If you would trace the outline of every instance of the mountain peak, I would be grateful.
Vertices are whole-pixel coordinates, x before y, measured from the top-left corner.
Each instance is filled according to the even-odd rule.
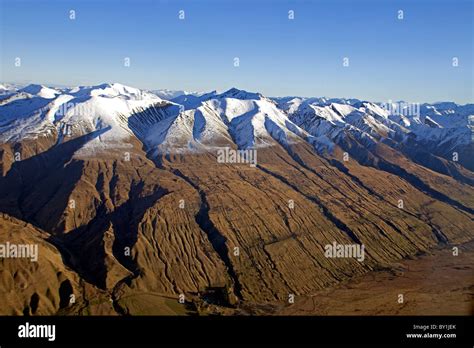
[[[75,96],[88,97],[98,97],[115,98],[119,97],[123,99],[130,99],[137,100],[146,98],[147,99],[155,99],[161,102],[161,99],[155,94],[133,87],[128,86],[120,83],[114,82],[116,83],[104,83],[92,86],[80,86],[73,88],[67,90],[67,93]]]
[[[219,95],[219,97],[224,98],[232,98],[244,100],[255,99],[260,99],[263,97],[260,93],[250,92],[233,87],[227,91]]]
[[[20,88],[20,92],[24,92],[29,94],[36,95],[43,98],[50,99],[55,98],[60,92],[54,89],[38,84],[30,84],[25,87],[21,89]]]

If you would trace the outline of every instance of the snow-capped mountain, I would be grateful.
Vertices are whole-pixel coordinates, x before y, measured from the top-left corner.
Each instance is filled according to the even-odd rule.
[[[170,99],[174,92],[166,90],[161,94],[172,101],[162,100],[155,92],[149,92],[116,83],[61,89],[51,88],[40,85],[30,85],[12,92],[0,100],[0,142],[17,142],[26,138],[53,137],[56,143],[100,131],[100,135],[86,144],[83,152],[92,149],[123,148],[128,137],[136,137],[153,154],[211,151],[214,147],[226,145],[242,149],[271,146],[277,143],[286,147],[294,143],[308,142],[318,151],[332,151],[349,133],[366,146],[380,142],[388,142],[393,146],[410,146],[413,141],[433,147],[434,152],[446,157],[453,151],[471,145],[472,125],[468,122],[474,113],[474,105],[460,106],[454,103],[423,104],[412,114],[403,109],[394,112],[396,105],[376,103],[354,99],[286,97],[280,98],[268,98],[259,93],[245,91],[233,88],[220,94],[214,91],[205,94],[177,92],[178,96]]]
[[[21,89],[16,93],[1,101],[0,116],[0,140],[4,142],[16,142],[26,138],[35,139],[42,137],[54,137],[58,144],[68,138],[73,138],[89,134],[96,131],[102,130],[103,134],[86,144],[84,148],[123,146],[123,140],[133,135],[133,131],[128,126],[127,117],[136,112],[158,105],[167,104],[162,100],[153,94],[134,88],[115,83],[95,86],[85,86],[68,89],[63,92],[42,86],[36,85],[31,85]]]
[[[446,154],[461,146],[471,145],[471,135],[473,131],[473,123],[468,120],[474,113],[474,109],[472,104],[460,106],[454,103],[423,104],[409,110],[384,103],[377,103],[355,100],[341,100],[337,102],[333,102],[325,98],[276,98],[279,108],[287,112],[289,119],[316,137],[324,136],[335,141],[347,131],[360,138],[370,142],[387,139],[403,143],[415,139],[420,143],[430,143],[430,147],[442,147]],[[400,101],[397,105],[403,105]]]
[[[0,101],[5,95],[9,95],[16,92],[20,87],[18,85],[9,83],[3,83],[1,84],[0,85]]]
[[[33,84],[31,84],[19,90],[19,92],[23,92],[32,95],[38,96],[47,99],[52,99],[56,97],[57,95],[61,94],[61,92],[55,89],[51,88],[41,85]]]
[[[197,96],[197,97],[202,95],[206,93],[204,92],[190,92],[183,90],[158,89],[160,90],[155,90],[149,91],[164,100],[171,100],[178,97],[183,96]]]
[[[219,94],[215,90],[201,95],[182,95],[172,99],[172,101],[178,104],[183,106],[186,109],[194,109],[198,107],[202,102],[211,98]]]
[[[272,145],[275,141],[285,145],[293,141],[304,140],[300,137],[308,136],[306,132],[291,122],[283,111],[279,109],[273,101],[255,93],[251,93],[233,88],[219,95],[214,92],[199,96],[187,96],[174,100],[173,108],[177,106],[177,101],[181,101],[173,116],[169,112],[167,117],[157,117],[148,112],[148,116],[157,121],[147,130],[146,134],[141,133],[140,138],[146,146],[156,154],[165,153],[178,153],[210,151],[217,146],[234,146],[242,149],[266,146]]]

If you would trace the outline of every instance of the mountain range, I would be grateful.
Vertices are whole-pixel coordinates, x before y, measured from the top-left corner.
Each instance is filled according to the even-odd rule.
[[[247,314],[271,312],[272,306],[288,302],[288,297],[308,294],[434,249],[466,243],[474,239],[474,160],[473,156],[474,104],[460,105],[449,102],[416,104],[399,101],[383,103],[341,98],[271,97],[234,88],[224,92],[192,93],[165,90],[147,91],[116,83],[70,88],[54,88],[41,85],[16,86],[0,84],[0,242],[39,244],[39,262],[22,259],[3,259],[0,272],[1,314],[181,314],[192,313]],[[326,258],[323,247],[335,243],[365,245],[364,263],[352,258]],[[255,151],[258,155],[255,165],[216,160],[221,149],[238,152]]]

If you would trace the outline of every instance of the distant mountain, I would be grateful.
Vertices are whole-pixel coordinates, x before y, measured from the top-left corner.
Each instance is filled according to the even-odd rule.
[[[469,121],[469,116],[474,114],[474,104],[469,104],[461,106],[454,103],[431,104],[423,104],[410,110],[398,110],[395,105],[365,102],[354,100],[342,100],[338,103],[325,99],[311,98],[290,98],[288,99],[276,99],[280,109],[285,110],[291,120],[314,136],[337,141],[338,134],[343,136],[346,130],[364,142],[373,143],[377,141],[388,142],[400,149],[405,148],[408,154],[413,153],[415,146],[417,155],[425,148],[431,152],[448,160],[452,160],[453,154],[457,153],[459,163],[474,171],[474,159],[468,155],[473,148],[472,138],[474,123]],[[428,152],[424,156],[431,156]]]
[[[16,85],[5,83],[1,84],[0,85],[0,100],[1,100],[3,95],[7,95],[15,92],[18,90],[18,86]]]
[[[33,84],[31,84],[19,90],[19,92],[22,92],[48,99],[52,99],[54,98],[61,93],[60,91],[41,85]]]
[[[167,100],[171,100],[178,97],[183,96],[199,96],[205,93],[200,92],[190,92],[183,90],[176,90],[163,89],[159,90],[152,90],[151,92],[156,95],[162,99]]]

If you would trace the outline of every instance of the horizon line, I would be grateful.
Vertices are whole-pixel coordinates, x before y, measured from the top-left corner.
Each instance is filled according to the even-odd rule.
[[[335,97],[310,95],[282,95],[278,96],[272,95],[268,95],[259,91],[251,91],[233,86],[228,88],[207,90],[192,91],[188,91],[184,89],[156,88],[151,89],[147,88],[138,87],[120,82],[116,81],[112,82],[104,82],[96,84],[67,84],[44,82],[30,82],[0,81],[0,84],[20,85],[23,87],[30,85],[39,85],[50,88],[62,88],[85,87],[97,87],[101,85],[107,84],[111,85],[118,84],[128,87],[150,92],[157,91],[169,91],[173,92],[182,91],[188,93],[183,95],[190,95],[197,94],[202,95],[214,92],[217,94],[222,94],[231,90],[235,89],[249,93],[256,93],[269,98],[302,98],[309,99],[313,98],[334,99],[343,99],[347,100],[354,99],[363,102],[365,101],[377,104],[386,103],[398,103],[402,102],[411,104],[415,104],[417,103],[421,105],[426,104],[432,105],[446,103],[454,103],[459,106],[474,105],[474,99],[470,102],[464,102],[460,103],[452,100],[440,100],[431,102],[425,101],[421,102],[417,102],[400,99],[389,99],[385,101],[375,100],[365,98],[340,96]]]

